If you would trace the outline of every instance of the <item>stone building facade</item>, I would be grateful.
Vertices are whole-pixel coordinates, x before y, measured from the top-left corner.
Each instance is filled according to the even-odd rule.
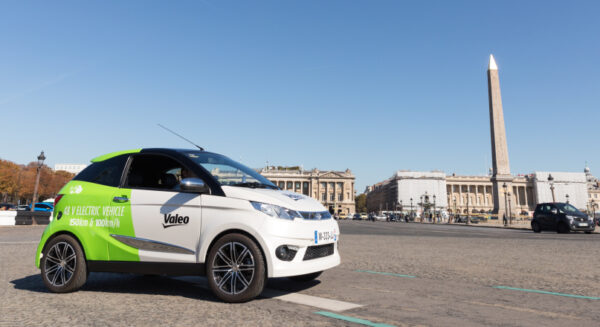
[[[350,214],[355,212],[355,197],[356,193],[354,187],[355,177],[349,169],[342,171],[321,171],[317,169],[308,170],[304,170],[300,167],[277,167],[269,166],[257,171],[283,190],[287,190],[306,195],[318,200],[332,213],[341,213]]]
[[[436,211],[444,211],[461,214],[472,213],[492,213],[494,208],[493,180],[491,176],[461,176],[453,175],[447,176],[443,173],[437,172],[413,172],[399,171],[392,177],[367,188],[367,209],[371,212],[387,211],[420,212],[425,207],[435,207]],[[519,215],[531,215],[538,203],[552,202],[552,193],[548,176],[552,175],[556,202],[569,202],[579,209],[588,211],[594,198],[596,205],[600,205],[600,188],[597,182],[586,183],[586,173],[552,172],[535,172],[527,175],[512,176],[512,182],[506,184],[506,188],[500,185],[500,193],[497,198],[501,201],[513,217]]]

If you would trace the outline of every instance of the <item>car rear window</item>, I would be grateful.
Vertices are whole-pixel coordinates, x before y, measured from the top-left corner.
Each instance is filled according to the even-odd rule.
[[[93,163],[72,179],[75,180],[84,181],[114,187],[119,186],[123,170],[129,155],[121,155],[104,161]]]

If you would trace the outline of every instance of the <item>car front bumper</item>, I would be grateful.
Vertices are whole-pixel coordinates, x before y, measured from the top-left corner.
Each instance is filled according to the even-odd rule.
[[[339,231],[339,227],[335,219],[317,220],[296,219],[293,221],[278,220],[271,220],[264,226],[267,230],[265,241],[266,244],[265,255],[269,256],[271,264],[268,273],[268,277],[284,277],[302,275],[325,270],[332,268],[340,264],[341,260],[338,250]],[[309,259],[305,259],[305,255],[309,247],[314,246],[329,245],[330,243],[333,247],[333,253],[325,256]],[[277,247],[284,245],[299,248],[291,261],[285,261],[278,258],[275,254]]]

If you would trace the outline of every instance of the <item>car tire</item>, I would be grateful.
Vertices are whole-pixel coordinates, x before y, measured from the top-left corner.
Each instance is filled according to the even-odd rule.
[[[570,229],[568,225],[563,222],[562,222],[558,224],[557,229],[557,233],[569,233],[570,231]]]
[[[84,285],[87,279],[88,274],[85,256],[81,247],[76,239],[69,235],[64,234],[56,237],[49,241],[45,247],[40,263],[42,279],[47,288],[52,292],[57,293],[66,293],[76,291]]]
[[[541,227],[538,222],[534,221],[531,224],[531,225],[533,232],[538,233],[542,232]]]
[[[219,299],[229,303],[236,303],[245,302],[254,299],[263,291],[267,277],[264,257],[258,245],[251,239],[243,234],[233,233],[221,237],[212,247],[209,252],[207,259],[206,275],[210,289]]]
[[[590,234],[593,232],[591,231],[585,231],[585,234]]]
[[[319,277],[322,273],[322,271],[318,271],[320,272],[317,272],[301,275],[287,277],[290,279],[297,282],[303,282],[303,283],[311,281]]]

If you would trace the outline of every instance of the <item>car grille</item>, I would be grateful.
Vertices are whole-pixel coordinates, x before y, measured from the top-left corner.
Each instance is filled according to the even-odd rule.
[[[331,215],[328,211],[325,211],[321,212],[299,212],[302,216],[305,219],[318,220],[331,219]]]
[[[585,222],[588,220],[582,217],[576,217],[574,220],[578,222]]]
[[[334,251],[334,244],[332,243],[330,244],[321,245],[315,246],[309,246],[306,251],[303,260],[310,260],[328,256],[333,255]]]

